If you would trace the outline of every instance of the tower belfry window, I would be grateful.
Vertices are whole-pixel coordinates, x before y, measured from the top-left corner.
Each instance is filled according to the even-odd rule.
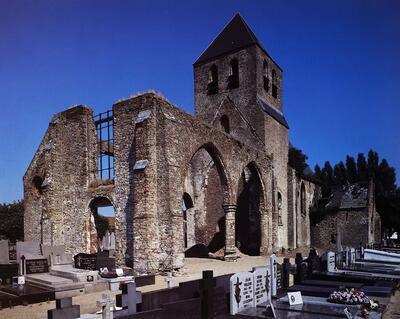
[[[216,65],[212,65],[209,71],[207,89],[207,94],[210,95],[218,93],[218,69]]]
[[[272,96],[275,98],[277,98],[278,94],[277,79],[276,71],[274,70],[272,70]]]
[[[265,59],[263,62],[263,83],[264,89],[267,93],[269,91],[270,85],[269,76],[268,71],[269,73],[268,63]]]
[[[237,58],[230,61],[230,70],[228,80],[228,88],[231,89],[238,88],[239,86],[239,67]]]

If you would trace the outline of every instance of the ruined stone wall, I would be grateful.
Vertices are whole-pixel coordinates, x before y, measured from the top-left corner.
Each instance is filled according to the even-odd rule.
[[[44,242],[55,245],[65,244],[68,252],[74,253],[86,250],[84,231],[85,229],[86,209],[89,199],[87,192],[89,180],[93,178],[96,167],[96,140],[94,124],[91,110],[83,106],[77,106],[54,116],[39,148],[24,177],[25,201],[25,240],[41,241],[43,235]],[[46,182],[39,196],[33,196],[32,181],[36,176],[41,176]],[[42,235],[42,227],[32,227],[31,221],[35,226],[42,223],[42,217],[46,226]],[[39,208],[35,202],[41,203]]]
[[[260,205],[261,253],[265,254],[271,251],[274,243],[274,232],[277,228],[273,213],[273,177],[271,157],[258,148],[247,145],[221,130],[208,125],[177,108],[155,94],[145,94],[116,103],[113,107],[114,117],[114,156],[115,181],[105,183],[97,179],[97,140],[92,111],[85,107],[77,107],[58,114],[53,120],[24,178],[26,211],[25,223],[40,225],[43,214],[51,221],[48,231],[49,243],[66,245],[68,251],[73,254],[91,249],[89,229],[91,218],[90,203],[98,197],[108,198],[114,208],[117,243],[117,259],[119,264],[131,263],[137,271],[155,270],[164,267],[182,267],[184,250],[182,200],[184,191],[191,192],[196,206],[193,182],[187,182],[193,155],[200,149],[204,149],[213,161],[208,173],[208,189],[203,198],[203,204],[209,215],[205,216],[206,233],[209,239],[218,230],[217,223],[228,212],[221,209],[226,206],[236,207],[240,177],[245,168],[251,163],[259,171],[262,187],[262,205]],[[49,181],[38,201],[38,190],[33,187],[32,181],[36,175]],[[234,219],[226,219],[228,232],[226,242],[234,246],[235,223]],[[40,227],[26,227],[26,239],[31,240],[41,240]],[[141,159],[149,161],[143,170],[134,170],[134,164]],[[139,122],[135,122],[142,111],[149,111],[148,117]]]
[[[314,226],[311,227],[311,244],[315,247],[325,249],[336,249],[337,232],[337,228],[339,228],[341,233],[341,242],[343,247],[346,246],[357,247],[361,244],[368,244],[368,212],[367,208],[362,210],[344,210],[329,212],[324,219]]]
[[[317,202],[320,197],[320,187],[310,180],[300,176],[294,169],[288,166],[288,227],[288,244],[290,248],[306,247],[310,246],[311,242],[310,227],[310,211],[315,207]],[[302,185],[304,185],[305,195],[305,213],[302,212],[302,202],[301,193]]]

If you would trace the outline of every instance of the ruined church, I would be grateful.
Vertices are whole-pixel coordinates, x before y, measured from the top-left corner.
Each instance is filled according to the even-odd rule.
[[[152,271],[166,267],[180,268],[184,265],[185,251],[197,245],[204,245],[212,253],[223,252],[225,260],[234,260],[238,252],[249,255],[264,255],[282,248],[296,248],[310,245],[310,224],[309,211],[317,196],[318,188],[288,165],[289,125],[284,114],[282,91],[283,71],[267,51],[240,15],[236,15],[194,63],[194,116],[180,109],[161,96],[152,92],[141,94],[115,103],[110,110],[95,115],[88,106],[81,105],[73,107],[54,115],[42,140],[24,176],[25,239],[53,245],[65,245],[69,253],[96,252],[99,246],[100,233],[112,226],[116,239],[115,253],[118,264],[132,266],[136,272]],[[100,210],[109,206],[115,215],[111,218],[102,216]]]

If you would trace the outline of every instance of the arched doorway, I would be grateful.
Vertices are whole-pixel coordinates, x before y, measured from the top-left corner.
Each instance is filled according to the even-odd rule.
[[[192,233],[193,230],[191,229],[188,230],[188,228],[191,228],[193,223],[193,217],[191,213],[191,209],[193,208],[193,201],[191,197],[186,191],[183,195],[182,202],[183,223],[184,241],[184,245],[185,249],[188,247],[189,243],[188,232]]]
[[[236,246],[242,253],[253,256],[257,256],[260,255],[261,240],[261,217],[260,210],[263,197],[263,189],[258,170],[254,164],[249,164],[242,173],[240,178],[238,190],[237,209],[235,221],[236,233]]]
[[[300,186],[299,203],[300,209],[298,213],[297,214],[297,247],[299,247],[307,245],[308,228],[307,230],[307,228],[309,224],[307,221],[308,214],[307,213],[307,202],[306,198],[307,198],[306,190],[304,182],[302,181]]]
[[[225,213],[223,207],[227,200],[228,192],[227,179],[223,165],[218,150],[212,144],[206,144],[201,147],[195,152],[190,161],[185,179],[184,191],[193,195],[193,208],[184,215],[186,217],[187,243],[187,248],[197,244],[201,244],[207,246],[208,250],[213,253],[221,249],[225,246]]]
[[[102,197],[97,197],[92,200],[89,205],[90,213],[90,219],[87,231],[87,235],[88,249],[91,253],[97,252],[102,249],[115,249],[115,212],[114,208],[110,200],[106,197],[100,196]],[[114,247],[111,247],[112,244]]]

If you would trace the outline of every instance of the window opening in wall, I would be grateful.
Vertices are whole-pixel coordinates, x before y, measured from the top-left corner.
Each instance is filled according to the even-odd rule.
[[[277,98],[278,94],[277,82],[277,78],[276,71],[274,70],[272,70],[272,96],[275,98]]]
[[[227,115],[222,115],[220,121],[221,125],[225,132],[229,134],[230,132],[230,126],[229,119]]]
[[[306,211],[306,195],[304,183],[301,184],[300,196],[301,214],[304,218],[305,217],[307,212]]]
[[[263,65],[263,83],[264,89],[267,93],[269,90],[270,85],[269,81],[268,68],[268,64],[266,60],[264,60]]]
[[[283,205],[282,196],[280,192],[278,192],[277,194],[277,198],[278,214],[278,224],[279,226],[283,226],[282,213],[282,207]]]
[[[33,184],[38,194],[42,194],[43,190],[42,183],[43,185],[43,178],[39,177],[40,176],[35,176],[32,181]]]
[[[212,95],[218,93],[218,69],[216,65],[212,65],[209,71],[209,75],[207,89],[207,93],[208,95]]]
[[[233,59],[230,63],[230,70],[228,80],[228,88],[230,89],[234,89],[239,87],[239,68],[238,61],[237,59]]]
[[[115,211],[113,206],[109,199],[105,197],[97,197],[92,200],[89,206],[91,213],[90,219],[87,226],[86,233],[88,247],[87,248],[91,253],[95,253],[101,250],[115,250]]]
[[[113,147],[114,143],[113,122],[113,114],[111,110],[110,110],[94,116],[94,118],[97,134],[98,156],[97,162],[98,166],[97,173],[97,177],[102,180],[114,180],[114,156]]]

